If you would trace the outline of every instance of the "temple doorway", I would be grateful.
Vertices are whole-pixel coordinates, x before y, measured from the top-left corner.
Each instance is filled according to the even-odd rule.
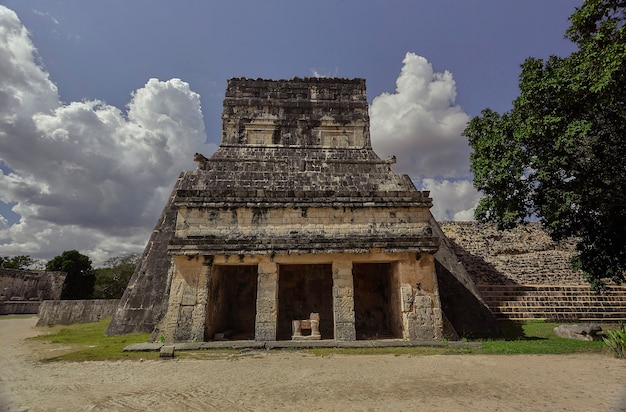
[[[292,335],[292,320],[308,319],[312,312],[320,313],[320,324],[319,328],[322,339],[334,339],[334,326],[332,288],[332,264],[312,264],[310,265],[279,265],[278,311],[277,340],[290,340]]]
[[[402,338],[401,326],[399,320],[398,294],[394,292],[399,288],[393,287],[395,283],[391,263],[353,263],[355,322],[357,340]]]
[[[214,266],[211,276],[207,306],[206,327],[206,339],[253,340],[255,333],[257,284],[258,269],[256,265],[246,265],[244,266]]]

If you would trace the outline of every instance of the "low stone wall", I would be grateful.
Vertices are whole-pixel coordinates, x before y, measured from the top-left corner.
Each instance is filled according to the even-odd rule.
[[[0,315],[19,314],[37,314],[41,303],[40,301],[5,301],[0,303]]]
[[[68,325],[75,323],[80,323],[95,322],[112,315],[115,313],[119,300],[113,299],[111,300],[52,300],[42,302],[39,311],[39,319],[36,326]]]

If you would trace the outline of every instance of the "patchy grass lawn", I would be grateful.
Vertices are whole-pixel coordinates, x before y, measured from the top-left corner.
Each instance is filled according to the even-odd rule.
[[[332,354],[353,354],[357,355],[378,354],[410,355],[459,354],[558,354],[581,353],[600,353],[607,350],[603,341],[581,341],[557,337],[552,331],[558,324],[538,321],[536,322],[502,322],[504,337],[500,339],[488,340],[480,340],[483,348],[431,347],[365,348],[319,348],[303,350],[304,352],[324,356]],[[122,359],[155,359],[159,356],[158,352],[121,352],[124,347],[133,343],[147,342],[150,334],[139,334],[116,336],[104,336],[111,318],[109,318],[99,322],[49,328],[43,328],[51,333],[28,339],[34,343],[41,343],[58,347],[59,351],[53,356],[43,356],[42,361],[48,362],[57,361],[119,360]],[[235,355],[239,352],[232,350],[215,349],[195,352],[178,352],[177,356],[196,359],[221,359]],[[43,347],[35,345],[35,350]],[[604,325],[605,330],[609,329],[608,325]]]
[[[557,337],[552,330],[560,324],[540,321],[531,322],[501,322],[504,335],[501,339],[485,340],[474,340],[482,343],[483,348],[433,347],[367,348],[316,348],[307,351],[322,356],[334,353],[353,354],[384,354],[407,355],[462,354],[558,354],[585,353],[601,353],[605,351],[606,347],[603,341],[582,341]],[[606,325],[607,330],[613,326]]]
[[[131,334],[119,336],[105,336],[105,332],[110,322],[110,317],[99,322],[76,324],[65,326],[45,327],[37,328],[49,333],[28,339],[33,344],[35,350],[45,348],[38,343],[55,345],[58,351],[49,350],[40,352],[57,352],[54,356],[48,357],[44,354],[41,361],[47,362],[58,361],[118,360],[123,359],[155,359],[159,356],[158,352],[122,352],[123,348],[132,343],[146,342],[151,334]]]
[[[495,354],[545,354],[594,353],[603,352],[606,346],[603,341],[583,341],[571,339],[561,338],[554,334],[553,329],[561,324],[538,321],[526,322],[500,322],[504,333],[504,338],[499,340],[489,340],[483,341],[483,348],[476,353]],[[604,325],[604,328],[613,328],[613,325]]]

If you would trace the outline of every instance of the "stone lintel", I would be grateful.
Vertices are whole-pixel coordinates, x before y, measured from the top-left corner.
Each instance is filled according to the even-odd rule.
[[[438,238],[423,238],[387,240],[358,239],[349,237],[341,237],[333,239],[310,239],[305,244],[301,240],[301,236],[291,238],[253,239],[231,239],[220,237],[201,236],[197,238],[177,239],[168,246],[168,253],[174,255],[191,255],[200,254],[207,255],[272,254],[312,254],[323,253],[328,254],[351,253],[362,254],[369,253],[372,248],[378,248],[387,253],[435,253],[438,248]]]
[[[261,199],[253,197],[239,198],[231,198],[227,199],[216,197],[198,199],[190,198],[180,198],[176,203],[176,207],[182,208],[213,209],[248,208],[280,209],[287,208],[297,209],[308,208],[334,208],[332,209],[345,208],[353,209],[362,208],[374,208],[379,209],[405,207],[418,207],[427,209],[432,207],[432,203],[426,200],[418,202],[402,199],[386,199],[375,201],[360,199],[349,201],[331,200],[327,200],[317,198],[292,200],[276,201],[269,199]]]
[[[349,260],[354,263],[383,262],[393,262],[408,259],[415,260],[415,253],[407,252],[392,252],[388,253],[379,249],[366,253],[349,253],[327,254],[308,254],[288,253],[271,255],[251,254],[244,253],[235,255],[217,255],[213,256],[213,264],[218,265],[253,265],[262,262],[273,262],[279,264],[332,264],[333,261],[340,260]]]
[[[351,203],[360,202],[377,201],[371,206],[379,206],[378,202],[382,201],[384,203],[379,207],[386,207],[384,202],[409,203],[409,206],[415,207],[417,202],[423,202],[432,206],[432,200],[427,191],[381,191],[359,192],[343,192],[334,190],[318,191],[314,190],[302,191],[295,190],[291,191],[285,190],[266,190],[262,188],[246,189],[239,188],[235,189],[212,188],[196,189],[191,187],[187,189],[178,189],[176,193],[175,205],[183,201],[196,202],[226,201],[231,202],[241,199],[252,199],[254,204],[266,202],[276,202],[282,205],[286,202],[297,202],[308,203],[312,202],[337,203],[346,203],[348,207]],[[263,197],[258,196],[261,189]]]
[[[326,163],[357,164],[382,165],[390,164],[388,160],[369,158],[367,159],[325,159],[321,162]],[[212,156],[209,160],[208,165],[212,162],[231,162],[240,164],[245,162],[256,163],[260,160],[254,158],[246,159],[241,159],[219,156]],[[239,144],[221,144],[220,148],[248,148],[252,147],[267,148],[279,148],[283,150],[295,149],[288,146],[281,146],[277,145],[273,146],[263,145]],[[284,159],[267,159],[263,158],[263,163],[277,163],[288,164]],[[353,151],[356,149],[350,148],[332,148],[333,151]],[[329,150],[321,146],[312,146],[315,148],[322,150]]]

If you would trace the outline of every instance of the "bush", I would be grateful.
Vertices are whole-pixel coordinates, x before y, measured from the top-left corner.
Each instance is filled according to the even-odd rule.
[[[104,267],[95,269],[95,274],[94,299],[120,299],[122,296],[131,278],[140,259],[140,255],[136,254],[128,254],[121,256],[115,257],[108,260],[104,263]]]
[[[603,339],[605,343],[611,350],[617,358],[626,358],[626,326],[622,326],[621,328],[607,332],[605,337]]]
[[[61,297],[62,300],[91,299],[93,295],[95,280],[95,275],[92,266],[91,259],[87,256],[80,253],[76,250],[65,251],[48,262],[46,269],[50,271],[62,271],[67,273],[63,286]]]

